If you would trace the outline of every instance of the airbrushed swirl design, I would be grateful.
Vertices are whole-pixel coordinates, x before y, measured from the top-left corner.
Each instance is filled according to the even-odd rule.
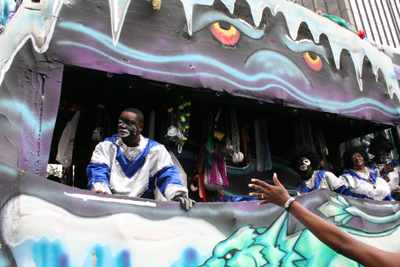
[[[209,56],[202,54],[167,56],[152,54],[138,50],[120,43],[114,48],[112,38],[102,33],[72,22],[61,22],[58,27],[92,38],[110,51],[108,54],[93,46],[67,41],[59,41],[57,44],[72,51],[82,49],[97,57],[112,61],[120,66],[128,69],[133,74],[140,74],[145,77],[151,78],[152,76],[163,77],[191,78],[202,77],[212,79],[228,88],[239,88],[246,91],[265,91],[282,92],[306,106],[317,109],[323,106],[326,112],[330,112],[351,115],[361,111],[372,110],[394,119],[400,118],[400,108],[394,108],[386,105],[374,99],[366,97],[351,99],[347,102],[330,99],[323,99],[308,92],[311,88],[309,80],[299,68],[289,59],[283,55],[269,50],[260,50],[249,56],[242,69],[236,68]],[[196,68],[195,72],[189,67],[178,72],[164,71],[159,65],[183,65],[188,63]],[[292,77],[297,84],[290,83],[288,77]],[[130,58],[129,62],[121,60],[121,58]],[[291,42],[291,46],[296,43]]]

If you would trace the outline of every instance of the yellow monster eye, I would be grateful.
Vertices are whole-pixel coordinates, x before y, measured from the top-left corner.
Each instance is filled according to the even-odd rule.
[[[323,66],[321,58],[317,55],[315,53],[315,59],[311,56],[309,52],[305,52],[304,55],[304,59],[308,66],[315,71],[317,71],[317,72],[321,70]]]
[[[216,22],[210,26],[210,30],[213,35],[223,44],[232,46],[232,45],[236,44],[239,39],[240,35],[240,33],[234,26],[230,25],[229,29],[225,29],[221,27],[219,22]]]

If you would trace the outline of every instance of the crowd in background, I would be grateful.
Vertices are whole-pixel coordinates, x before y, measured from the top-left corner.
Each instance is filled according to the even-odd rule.
[[[383,135],[376,135],[370,142],[368,141],[356,146],[351,147],[345,150],[342,157],[344,168],[343,173],[338,176],[327,170],[321,170],[321,162],[316,152],[306,146],[299,146],[295,148],[290,152],[289,159],[291,166],[300,176],[300,181],[297,187],[297,194],[304,194],[322,188],[353,197],[377,200],[399,200],[400,193],[399,184],[399,177],[400,167],[398,155],[396,159],[393,152],[394,148],[393,143]]]

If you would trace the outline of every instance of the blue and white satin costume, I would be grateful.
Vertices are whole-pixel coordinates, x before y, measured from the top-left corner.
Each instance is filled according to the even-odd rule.
[[[390,188],[388,184],[385,180],[381,178],[379,174],[379,170],[377,170],[370,172],[366,170],[366,174],[347,169],[340,177],[342,177],[347,181],[345,186],[349,189],[343,194],[353,197],[371,199],[380,201],[381,200],[394,200],[391,196],[391,192]]]
[[[326,171],[322,170],[314,171],[310,179],[305,180],[301,180],[297,186],[297,195],[308,193],[316,190],[320,188],[327,189],[339,193],[343,193],[347,189],[345,186],[345,181],[341,178],[336,177],[333,173]]]
[[[398,159],[390,162],[388,165],[394,168],[394,171],[386,174],[382,176],[383,179],[388,178],[389,178],[389,180],[388,184],[390,188],[391,191],[396,190],[394,189],[399,188],[399,183],[400,163],[400,159]],[[366,166],[367,171],[373,171],[377,169],[380,171],[387,165],[385,163],[379,164],[371,162]]]
[[[138,146],[134,147],[130,147],[124,144],[118,134],[107,138],[98,144],[95,149],[92,156],[91,161],[87,168],[88,186],[88,190],[100,190],[115,194],[133,197],[152,198],[157,187],[168,202],[178,194],[188,195],[188,189],[181,184],[179,176],[178,168],[174,165],[168,152],[162,144],[144,137],[140,135],[140,141]]]

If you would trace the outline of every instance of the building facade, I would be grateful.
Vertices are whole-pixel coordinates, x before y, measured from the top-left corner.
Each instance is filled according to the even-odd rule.
[[[351,24],[353,29],[357,31],[361,29],[365,30],[368,39],[380,44],[387,45],[393,47],[400,47],[400,3],[395,0],[299,0],[299,4],[301,4],[305,7],[312,10],[317,11],[319,10],[325,13],[343,18]]]

